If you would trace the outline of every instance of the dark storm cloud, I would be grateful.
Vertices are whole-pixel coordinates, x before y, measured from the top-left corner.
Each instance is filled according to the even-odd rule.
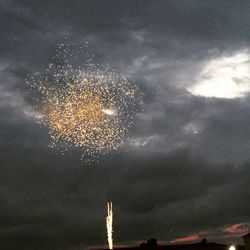
[[[18,164],[14,158],[6,162],[13,167],[3,166],[2,171],[1,183],[5,183],[1,192],[1,226],[2,244],[14,249],[18,246],[23,245],[28,249],[41,249],[49,247],[61,249],[71,245],[73,250],[77,245],[100,244],[105,244],[104,222],[106,201],[112,199],[114,204],[116,242],[126,242],[141,240],[154,236],[163,240],[170,240],[176,237],[193,232],[208,230],[212,231],[224,224],[231,224],[249,220],[249,203],[244,202],[248,199],[247,187],[249,176],[249,165],[236,170],[230,166],[216,168],[199,161],[190,159],[188,155],[184,153],[176,155],[170,158],[158,157],[154,159],[148,157],[146,162],[135,158],[130,155],[124,155],[119,159],[112,159],[115,166],[109,166],[110,160],[105,161],[100,169],[79,167],[79,163],[73,158],[60,158],[44,152],[40,150],[39,154],[30,156],[29,151],[22,151],[22,162],[17,151],[15,159],[20,159]],[[42,157],[46,155],[49,159]],[[35,159],[40,161],[34,163]]]
[[[249,13],[250,5],[247,1],[71,1],[6,1],[0,0],[0,28],[1,32],[0,47],[0,165],[1,171],[0,184],[0,249],[76,249],[90,245],[105,244],[105,205],[108,200],[113,200],[115,213],[115,242],[132,243],[152,237],[165,241],[199,232],[208,238],[222,240],[227,236],[222,230],[227,225],[249,222],[249,194],[248,181],[250,177],[249,164],[250,135],[248,130],[250,113],[249,98],[224,99],[197,97],[188,92],[186,87],[195,82],[199,73],[209,61],[243,51],[249,47]],[[31,109],[33,94],[24,83],[28,74],[44,70],[54,55],[57,44],[66,37],[72,42],[89,41],[89,49],[98,56],[98,60],[107,63],[119,71],[125,72],[140,83],[144,96],[143,111],[139,113],[134,127],[122,153],[106,156],[97,167],[85,168],[85,162],[79,161],[79,153],[63,156],[58,152],[47,147],[48,141],[47,130],[35,124],[40,114]],[[238,84],[243,80],[237,79]]]

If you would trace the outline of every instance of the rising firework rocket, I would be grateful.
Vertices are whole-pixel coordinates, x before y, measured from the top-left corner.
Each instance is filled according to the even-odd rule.
[[[112,202],[108,202],[107,205],[107,213],[106,220],[107,236],[109,248],[110,250],[113,249],[113,240],[112,235],[113,231],[112,227],[113,219]]]

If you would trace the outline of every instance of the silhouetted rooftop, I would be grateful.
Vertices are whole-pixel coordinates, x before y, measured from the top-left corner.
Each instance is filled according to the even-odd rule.
[[[143,250],[147,249],[154,250],[192,250],[192,249],[199,250],[228,250],[228,249],[230,245],[225,244],[221,244],[212,242],[207,243],[199,242],[201,243],[187,244],[174,244],[166,245],[150,246],[142,244],[140,246],[136,247],[123,247],[115,248],[114,246],[114,250]],[[245,250],[245,247],[243,246],[236,246],[237,250]]]
[[[246,238],[250,237],[250,233],[247,234],[241,237]]]

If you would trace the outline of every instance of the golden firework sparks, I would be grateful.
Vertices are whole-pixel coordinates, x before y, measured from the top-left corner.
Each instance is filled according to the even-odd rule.
[[[112,202],[108,202],[107,205],[107,213],[106,220],[107,236],[109,248],[110,250],[113,249],[113,237],[112,239],[113,230],[112,226],[113,222],[113,215],[112,206]]]
[[[51,138],[51,146],[63,145],[66,150],[72,145],[83,149],[83,155],[88,155],[92,156],[99,152],[105,152],[119,149],[126,138],[136,112],[136,107],[141,101],[138,88],[136,84],[130,82],[125,75],[116,73],[100,64],[94,64],[93,60],[88,60],[82,67],[74,66],[68,62],[68,55],[72,56],[72,51],[66,47],[60,45],[55,59],[60,63],[50,63],[45,74],[37,75],[30,78],[28,84],[39,94],[37,99],[42,115],[42,119],[41,123],[49,128],[49,134]]]

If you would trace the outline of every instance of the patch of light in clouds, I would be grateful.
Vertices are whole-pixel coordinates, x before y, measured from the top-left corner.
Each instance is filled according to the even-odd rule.
[[[250,90],[250,65],[249,63],[250,55],[248,51],[242,51],[229,56],[225,56],[210,60],[205,66],[196,79],[196,82],[186,89],[192,94],[206,97],[227,98],[235,98],[244,97]]]

